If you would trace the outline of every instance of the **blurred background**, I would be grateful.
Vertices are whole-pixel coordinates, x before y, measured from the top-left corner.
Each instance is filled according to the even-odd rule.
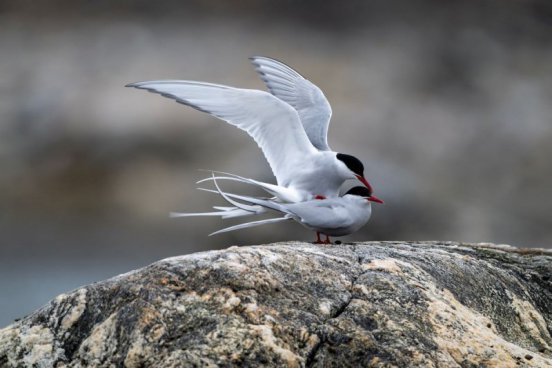
[[[206,175],[196,169],[224,170],[265,181],[275,180],[259,149],[245,133],[199,112],[156,95],[123,87],[130,82],[154,79],[193,79],[264,90],[247,57],[254,55],[272,56],[290,65],[323,89],[334,110],[329,141],[334,150],[355,155],[365,163],[366,175],[387,204],[374,206],[372,219],[362,231],[341,240],[447,240],[506,243],[523,247],[550,247],[552,243],[552,5],[551,1],[395,1],[391,0],[342,2],[245,0],[237,1],[69,1],[0,1],[0,327],[37,308],[58,294],[150,263],[165,257],[238,245],[314,239],[313,234],[293,222],[210,237],[206,234],[236,222],[213,219],[168,219],[169,211],[204,211],[222,202],[212,194],[195,191],[195,182]]]

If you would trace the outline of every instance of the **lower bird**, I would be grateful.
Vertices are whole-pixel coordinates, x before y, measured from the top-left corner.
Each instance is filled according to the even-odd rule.
[[[371,206],[372,198],[370,190],[365,187],[358,186],[351,189],[341,197],[318,200],[312,200],[295,203],[282,203],[273,198],[260,198],[223,192],[218,185],[215,177],[212,177],[217,190],[201,189],[219,194],[235,207],[214,207],[220,211],[201,213],[172,213],[170,217],[209,216],[219,216],[223,218],[239,217],[264,213],[267,209],[282,213],[282,217],[272,218],[239,224],[216,231],[210,235],[279,222],[293,220],[305,227],[316,232],[317,236],[315,243],[331,243],[329,236],[339,237],[354,233],[367,223],[371,215]],[[326,235],[325,241],[321,241],[320,234]]]

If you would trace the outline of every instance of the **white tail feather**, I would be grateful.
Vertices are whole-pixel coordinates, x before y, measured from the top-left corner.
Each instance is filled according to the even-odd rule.
[[[236,203],[236,207],[242,208],[242,207],[251,209],[251,211],[256,211],[256,214],[260,214],[266,212],[262,208],[266,208],[274,210],[280,212],[285,213],[289,213],[284,206],[272,200],[263,199],[259,198],[241,195],[234,194],[226,192],[219,191],[203,188],[196,188],[199,190],[219,194],[224,198],[228,200],[227,197],[235,198],[240,200],[254,204],[253,206],[246,205],[242,203],[234,201],[232,204]]]
[[[170,218],[191,217],[202,216],[221,216],[226,214],[225,212],[219,211],[217,212],[213,212],[193,213],[189,213],[171,212],[169,215]]]
[[[246,211],[255,212],[258,210],[258,206],[253,206],[244,204],[236,201],[231,198],[223,192],[222,191],[218,185],[215,178],[214,174],[212,174],[214,184],[219,194],[228,202],[236,207]]]
[[[192,213],[188,213],[172,212],[169,214],[170,218],[193,217],[202,217],[219,216],[223,219],[227,219],[231,218],[251,216],[252,215],[256,215],[257,213],[249,211],[235,207],[232,209],[222,211],[212,212]]]
[[[294,190],[285,187],[263,182],[258,181],[253,179],[246,178],[233,174],[225,172],[217,171],[211,171],[212,174],[217,174],[228,175],[226,176],[214,176],[200,180],[196,183],[199,184],[207,181],[220,180],[218,179],[235,181],[257,186],[263,189],[272,195],[278,198],[283,201],[288,202],[297,202],[301,201],[301,199]],[[200,170],[201,171],[207,171],[205,170]]]
[[[217,231],[210,234],[208,235],[210,236],[222,233],[227,232],[233,231],[246,228],[259,226],[262,225],[272,223],[285,221],[291,219],[290,215],[286,215],[286,216],[278,218],[267,219],[258,221],[251,222],[240,224],[222,229]]]

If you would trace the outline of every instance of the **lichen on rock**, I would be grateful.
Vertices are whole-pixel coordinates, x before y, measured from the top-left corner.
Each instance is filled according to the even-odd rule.
[[[81,288],[56,298],[43,308],[0,331],[0,367],[103,367],[260,366],[290,366],[449,367],[543,367],[552,366],[552,255],[549,251],[521,250],[513,247],[442,242],[370,242],[321,247],[306,243],[287,243],[250,247],[238,247],[166,259],[136,271]]]

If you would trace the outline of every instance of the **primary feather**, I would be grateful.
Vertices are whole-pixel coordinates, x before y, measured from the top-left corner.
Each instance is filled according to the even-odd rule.
[[[332,113],[331,107],[323,93],[318,87],[306,79],[290,67],[279,61],[266,57],[257,56],[250,58],[261,78],[265,83],[270,92],[275,96],[293,107],[297,112],[308,137],[313,145],[320,150],[325,151],[331,150],[327,142],[328,129]]]

